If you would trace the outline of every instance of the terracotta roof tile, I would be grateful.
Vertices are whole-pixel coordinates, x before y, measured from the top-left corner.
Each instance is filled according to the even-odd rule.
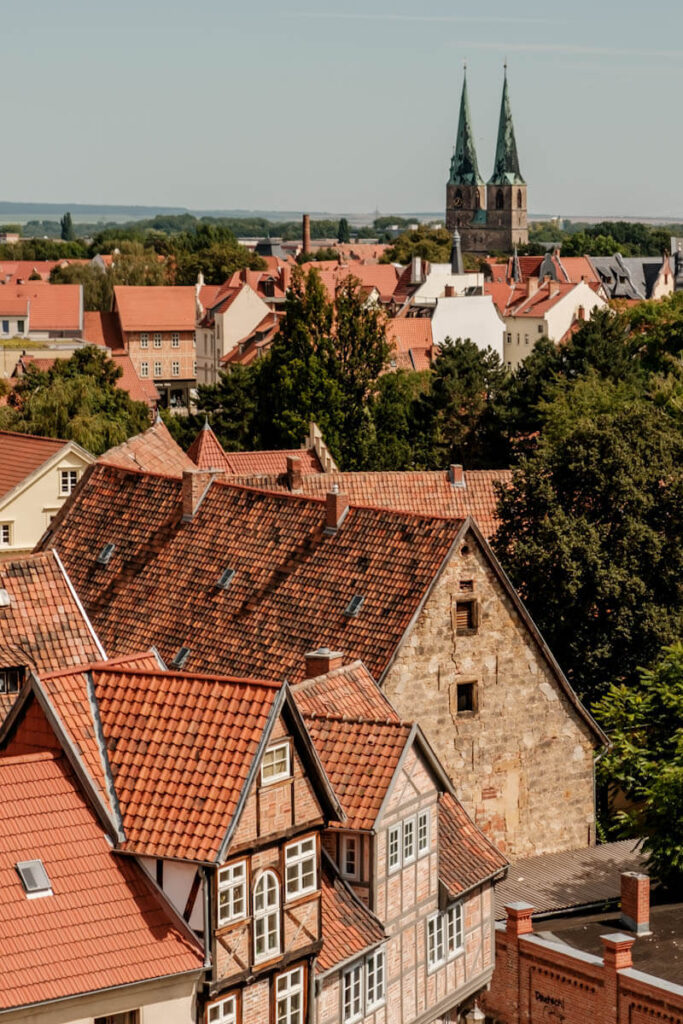
[[[359,718],[383,719],[392,718],[399,721],[396,711],[362,663],[358,661],[317,677],[306,679],[294,686],[293,691],[297,705],[303,714],[314,715],[338,714],[342,711],[352,717]]]
[[[122,371],[122,375],[116,380],[116,387],[127,392],[131,400],[143,402],[151,408],[155,408],[160,398],[159,393],[153,381],[140,378],[131,359],[126,353],[114,352],[112,358]]]
[[[495,874],[504,870],[508,863],[506,859],[473,822],[450,792],[439,795],[438,820],[439,866],[439,878],[446,886],[450,896],[454,898]]]
[[[506,485],[511,481],[512,470],[464,470],[465,487],[454,487],[445,471],[364,472],[328,473],[304,476],[297,493],[321,497],[327,493],[334,484],[354,503],[398,510],[421,515],[429,515],[460,519],[470,515],[475,518],[483,534],[489,538],[495,531],[498,524],[496,509],[498,498],[496,484]],[[278,492],[286,492],[290,490],[286,473],[260,475],[254,474],[236,476],[232,482]]]
[[[0,498],[5,495],[68,444],[68,441],[6,431],[0,431]]]
[[[110,449],[99,457],[99,462],[130,469],[180,476],[184,470],[197,468],[190,456],[178,445],[161,419],[157,418],[154,424],[147,430]]]
[[[124,332],[135,331],[166,331],[170,330],[191,331],[195,328],[196,309],[195,290],[193,286],[116,286],[114,290],[115,300],[115,308],[119,315],[121,328]]]
[[[0,757],[0,1008],[6,1009],[201,969],[203,958],[199,945],[177,924],[136,862],[113,853],[97,820],[82,795],[65,757],[54,751],[38,754]],[[19,861],[42,859],[54,895],[28,900],[15,867]]]
[[[384,929],[379,921],[357,898],[352,891],[338,875],[325,857],[321,877],[321,903],[323,944],[317,959],[317,971],[325,972],[379,944],[385,937]]]
[[[220,470],[230,476],[249,474],[286,473],[287,457],[294,456],[301,460],[301,469],[303,474],[318,474],[322,468],[314,449],[226,452],[208,423],[204,424],[186,454],[199,469],[213,469]]]
[[[84,315],[83,338],[90,343],[107,347],[114,351],[123,349],[123,340],[121,335],[118,315],[114,312],[85,311]]]
[[[29,331],[79,331],[82,327],[82,286],[77,284],[50,284],[44,281],[28,281],[24,284],[8,284],[0,289],[0,314],[29,314]]]
[[[324,502],[215,483],[207,491],[192,521],[182,522],[181,481],[95,463],[43,542],[57,548],[82,600],[110,653],[125,653],[154,644],[168,663],[182,645],[192,648],[188,669],[275,677],[298,681],[304,676],[304,653],[321,644],[345,651],[349,659],[361,658],[376,679],[381,675],[451,547],[460,526],[459,521],[409,515],[382,509],[351,506],[338,532],[326,535]],[[117,546],[107,567],[96,564],[95,555],[108,542]],[[350,599],[360,593],[365,599],[360,615],[344,614]],[[227,567],[236,571],[228,590],[219,590],[215,583]]]

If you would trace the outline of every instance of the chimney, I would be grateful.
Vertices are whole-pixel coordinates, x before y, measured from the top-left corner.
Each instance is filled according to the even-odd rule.
[[[455,287],[451,284],[447,284],[445,287],[445,298],[451,298],[455,297]]]
[[[288,456],[286,460],[286,469],[289,491],[301,490],[302,485],[302,465],[301,458],[297,456]]]
[[[338,491],[338,487],[335,483],[332,490],[326,494],[326,524],[325,533],[329,535],[335,533],[343,521],[348,511],[349,506],[347,497]]]
[[[343,662],[343,652],[332,652],[328,647],[321,647],[316,650],[305,653],[306,673],[305,678],[314,678],[318,676],[324,675],[341,667]]]
[[[650,912],[650,880],[647,875],[635,872],[623,872],[621,876],[621,917],[620,922],[623,927],[639,935],[650,934],[649,920]]]
[[[184,470],[182,476],[181,492],[182,496],[182,518],[185,523],[192,520],[211,485],[216,474],[213,470],[197,470]]]
[[[527,281],[527,293],[528,297],[533,296],[537,292],[539,285],[539,278],[530,276]]]
[[[506,931],[508,935],[518,937],[522,935],[533,933],[532,917],[534,909],[532,905],[522,902],[515,902],[505,906],[506,918]]]
[[[461,464],[451,464],[449,470],[449,482],[455,487],[464,489],[466,486],[463,467]]]
[[[550,279],[548,283],[549,289],[549,296],[553,297],[559,294],[561,289],[559,283]]]
[[[310,214],[303,214],[302,246],[302,250],[304,254],[309,254],[311,250]]]
[[[603,945],[603,961],[605,967],[615,971],[632,968],[632,947],[635,939],[622,933],[607,934],[600,937]]]
[[[418,285],[424,282],[422,259],[420,256],[413,256],[411,260],[411,272],[410,281],[411,285]]]

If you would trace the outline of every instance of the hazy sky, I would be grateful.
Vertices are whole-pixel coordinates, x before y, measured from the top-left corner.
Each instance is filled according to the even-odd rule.
[[[473,122],[482,174],[491,174],[505,56],[522,170],[529,184],[529,208],[536,213],[683,216],[683,127],[683,7],[678,0],[659,0],[651,8],[633,0],[576,0],[568,5],[543,2],[468,4],[455,0],[262,0],[238,3],[233,0],[118,0],[114,4],[83,0],[34,0],[20,4],[3,3],[1,68],[3,157],[0,167],[0,200],[163,204],[203,208],[246,208],[348,212],[441,210],[456,125],[463,61],[467,60]]]

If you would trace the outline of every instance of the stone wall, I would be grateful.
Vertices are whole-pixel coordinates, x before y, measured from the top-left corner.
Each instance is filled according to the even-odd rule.
[[[509,858],[584,847],[594,841],[593,757],[598,740],[570,702],[473,535],[469,535],[440,578],[381,684],[403,718],[420,724],[448,772],[465,809]],[[456,635],[456,603],[464,597],[474,598],[478,606],[478,626],[466,635]],[[476,710],[458,713],[458,684],[473,682]],[[461,584],[471,581],[472,592],[460,591]]]

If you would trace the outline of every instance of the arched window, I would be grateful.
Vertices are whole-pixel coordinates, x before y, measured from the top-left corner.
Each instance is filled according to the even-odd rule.
[[[504,197],[503,193],[501,189],[499,189],[496,196],[496,209],[500,210],[504,209]]]
[[[253,900],[254,940],[254,956],[256,960],[265,960],[280,953],[280,920],[279,909],[280,901],[279,882],[277,876],[271,871],[265,871],[258,879],[254,887]]]
[[[522,189],[518,189],[517,196],[517,207],[520,209],[524,208],[523,207],[523,198],[521,190]]]
[[[475,189],[474,198],[474,202],[475,210],[479,210],[481,206],[481,197],[478,189]]]

